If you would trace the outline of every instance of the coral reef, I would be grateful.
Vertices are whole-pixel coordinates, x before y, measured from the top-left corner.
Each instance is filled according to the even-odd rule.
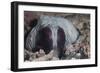
[[[38,19],[40,15],[56,16],[62,17],[72,22],[75,27],[76,27],[80,34],[80,35],[77,40],[77,41],[74,42],[74,43],[66,45],[65,49],[64,47],[65,53],[64,51],[65,55],[62,59],[62,60],[66,60],[79,59],[87,59],[91,57],[90,52],[91,48],[90,50],[90,16],[89,14],[85,14],[69,13],[57,13],[41,12],[37,12],[25,11],[24,14],[24,39],[26,43],[26,38],[27,36],[34,26],[36,26]],[[54,57],[54,53],[53,55],[54,50],[51,50],[47,55],[42,48],[41,50],[40,48],[40,50],[36,52],[32,52],[32,50],[28,48],[25,48],[24,51],[24,61],[45,61],[56,60],[60,60],[56,57]],[[25,47],[25,44],[24,45]]]

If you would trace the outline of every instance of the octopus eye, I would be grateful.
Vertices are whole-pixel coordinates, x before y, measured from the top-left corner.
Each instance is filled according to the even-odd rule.
[[[58,48],[64,48],[65,40],[65,34],[63,29],[59,27],[58,31],[57,32],[57,40]]]
[[[43,50],[44,50],[46,54],[49,53],[52,48],[52,38],[51,37],[52,33],[50,29],[51,28],[46,27],[41,29],[40,29],[37,35],[36,42],[36,46],[41,46]]]
[[[58,55],[58,56],[60,60],[63,56],[64,58],[65,53],[64,55],[65,50],[64,52],[65,39],[65,34],[63,29],[59,27],[58,31],[57,32],[57,46],[59,54]]]

